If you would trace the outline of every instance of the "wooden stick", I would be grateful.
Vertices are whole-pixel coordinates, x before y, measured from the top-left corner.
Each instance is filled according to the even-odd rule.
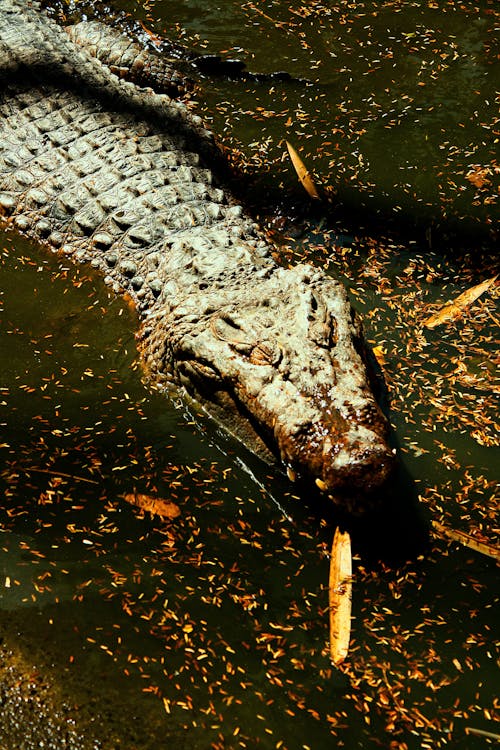
[[[352,574],[352,562],[350,538],[348,532],[342,532],[337,528],[335,532],[331,553],[329,583],[330,635],[330,656],[334,666],[342,663],[347,655],[349,647],[351,620]]]
[[[495,740],[500,741],[500,734],[495,733],[483,730],[470,727],[465,727],[466,734],[471,734],[484,737]]]
[[[500,548],[496,546],[478,540],[474,537],[470,535],[443,525],[436,521],[432,521],[432,525],[438,535],[447,537],[467,547],[490,557],[500,563]]]
[[[75,480],[89,483],[98,485],[99,483],[98,481],[79,476],[53,470],[32,467],[32,468],[22,470],[26,473],[35,472],[39,473],[43,473],[51,475],[55,477],[63,477]]]

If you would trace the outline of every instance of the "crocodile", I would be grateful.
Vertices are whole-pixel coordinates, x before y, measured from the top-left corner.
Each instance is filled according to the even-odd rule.
[[[152,384],[178,383],[253,451],[282,463],[289,476],[315,481],[321,491],[341,505],[349,497],[366,497],[387,480],[395,461],[388,440],[388,423],[371,389],[361,322],[342,284],[311,264],[285,268],[274,259],[273,246],[227,188],[228,167],[214,137],[182,98],[187,81],[164,67],[158,76],[164,81],[157,92],[146,73],[156,66],[125,41],[112,60],[100,55],[97,44],[85,45],[85,34],[68,31],[44,13],[35,0],[0,0],[0,214],[3,224],[78,262],[87,262],[99,270],[117,293],[125,293],[134,301],[139,317],[138,346]],[[140,79],[125,80],[126,68],[135,66]]]

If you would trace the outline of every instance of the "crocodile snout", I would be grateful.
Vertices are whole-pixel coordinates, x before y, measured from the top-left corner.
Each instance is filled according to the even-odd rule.
[[[342,420],[342,427],[335,429],[319,420],[308,424],[294,434],[278,429],[275,434],[282,456],[294,474],[297,471],[313,478],[320,490],[327,492],[371,491],[384,483],[391,472],[395,462],[394,455],[386,439],[386,430],[380,414],[372,429],[364,425]]]

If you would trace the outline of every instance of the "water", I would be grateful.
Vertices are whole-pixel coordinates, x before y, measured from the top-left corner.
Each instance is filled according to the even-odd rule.
[[[52,717],[27,734],[26,723],[3,711],[2,740],[6,748],[61,746],[51,700],[85,737],[75,747],[132,748],[410,748],[484,748],[489,740],[465,734],[467,725],[495,732],[498,715],[498,569],[493,560],[428,533],[431,519],[498,545],[498,474],[497,289],[486,293],[463,319],[428,332],[421,323],[437,305],[496,272],[491,232],[474,231],[497,221],[495,165],[494,52],[498,16],[493,3],[465,7],[450,3],[340,4],[334,9],[310,3],[299,18],[299,4],[227,4],[176,3],[174,30],[170,8],[127,6],[157,32],[164,28],[211,51],[245,58],[251,70],[285,69],[297,76],[319,79],[315,87],[205,81],[208,102],[198,105],[213,114],[213,126],[263,175],[246,178],[262,197],[255,207],[281,242],[283,262],[312,261],[344,280],[365,320],[367,340],[385,350],[384,370],[402,469],[390,489],[387,516],[348,522],[355,551],[352,638],[348,662],[333,670],[328,657],[328,555],[337,518],[306,489],[296,487],[244,453],[177,393],[157,394],[144,384],[134,345],[135,316],[87,267],[77,269],[9,234],[1,237],[1,307],[0,480],[4,497],[0,518],[0,626],[3,648],[11,651],[2,676],[9,685],[9,663],[50,687],[41,715]],[[344,205],[289,214],[294,203],[307,204],[282,153],[285,136],[303,151],[321,182],[338,188]],[[175,502],[181,515],[171,520],[142,511],[124,498],[135,492]],[[489,169],[480,188],[465,177],[473,164]],[[467,233],[455,234],[455,222],[462,214]]]
[[[227,57],[240,57],[255,71],[283,70],[314,82],[311,86],[260,85],[241,92],[241,85],[209,86],[207,114],[213,118],[217,132],[234,139],[257,168],[271,171],[267,189],[287,189],[291,171],[283,166],[284,138],[300,148],[322,183],[337,189],[347,205],[357,210],[364,202],[364,214],[383,212],[384,224],[391,217],[416,224],[423,230],[454,226],[459,219],[461,234],[466,226],[477,235],[498,216],[498,83],[499,71],[498,12],[492,2],[469,7],[453,3],[378,2],[340,3],[331,8],[322,3],[274,2],[264,9],[258,3],[225,3],[207,9],[205,3],[181,4],[176,18],[196,42],[196,34],[206,40],[209,51],[227,50]],[[487,183],[481,186],[470,180],[479,169],[488,169]],[[161,16],[161,6],[153,6],[150,19]]]

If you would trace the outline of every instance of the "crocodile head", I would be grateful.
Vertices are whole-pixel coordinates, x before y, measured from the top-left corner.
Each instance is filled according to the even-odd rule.
[[[187,389],[227,424],[232,431],[253,449],[262,444],[280,457],[291,475],[309,476],[324,491],[371,489],[382,483],[393,465],[393,454],[387,443],[387,423],[370,389],[364,358],[360,324],[341,285],[310,266],[301,265],[291,269],[275,268],[273,272],[256,271],[252,284],[238,284],[230,291],[212,288],[196,299],[190,294],[157,321],[146,337],[145,354],[153,370],[165,369],[167,359]],[[162,345],[161,328],[173,332],[167,345]]]

